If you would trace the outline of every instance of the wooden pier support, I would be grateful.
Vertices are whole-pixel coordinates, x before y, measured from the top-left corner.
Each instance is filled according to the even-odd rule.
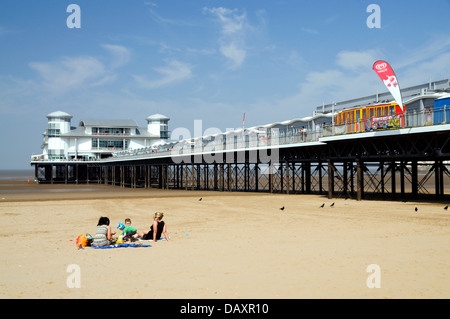
[[[377,161],[366,162],[362,159],[338,161],[334,159],[312,161],[308,160],[293,161],[286,159],[278,164],[266,166],[258,163],[190,163],[186,164],[164,163],[123,163],[111,165],[102,165],[98,163],[51,163],[34,166],[35,177],[39,182],[67,184],[74,183],[95,183],[122,187],[175,189],[260,192],[295,194],[323,194],[330,199],[336,196],[339,198],[346,197],[354,198],[359,201],[373,194],[382,198],[399,199],[419,199],[425,196],[440,200],[447,195],[445,185],[449,183],[450,175],[448,168],[450,164],[442,160],[429,161],[384,159]]]
[[[364,185],[363,165],[362,161],[358,160],[357,159],[357,164],[356,168],[357,174],[357,195],[356,197],[357,201],[361,201],[363,199]]]
[[[334,176],[335,168],[332,161],[328,161],[328,197],[329,199],[333,198],[334,184]]]

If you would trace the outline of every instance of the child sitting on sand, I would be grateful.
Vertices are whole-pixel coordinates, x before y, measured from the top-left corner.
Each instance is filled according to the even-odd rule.
[[[137,230],[137,229],[131,226],[131,219],[127,218],[125,220],[125,224],[121,223],[118,224],[117,229],[118,229],[122,230],[122,234],[124,242],[130,242],[138,237]]]

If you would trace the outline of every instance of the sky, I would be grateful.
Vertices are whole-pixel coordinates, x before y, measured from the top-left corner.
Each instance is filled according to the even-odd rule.
[[[142,127],[146,126],[145,118],[158,112],[170,118],[169,129],[186,128],[194,135],[194,120],[202,120],[202,131],[211,128],[226,129],[242,127],[244,112],[246,127],[310,116],[317,106],[387,91],[372,68],[374,62],[381,59],[389,62],[395,71],[401,88],[450,77],[450,0],[414,1],[368,1],[238,0],[70,0],[43,0],[39,1],[1,0],[0,5],[0,131],[2,150],[0,169],[28,169],[31,154],[40,154],[48,114],[59,109],[72,115],[72,126],[77,126],[80,120],[87,118],[106,119],[133,119]],[[80,11],[71,9],[70,4],[77,4]],[[371,9],[371,4],[377,5],[377,10]]]

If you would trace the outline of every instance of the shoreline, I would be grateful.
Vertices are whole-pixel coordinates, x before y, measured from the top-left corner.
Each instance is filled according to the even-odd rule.
[[[245,192],[233,192],[206,190],[185,190],[171,189],[167,190],[154,188],[131,188],[100,184],[38,184],[33,182],[21,181],[10,181],[5,182],[0,180],[0,202],[7,202],[69,200],[85,200],[106,199],[147,198],[152,197],[163,198],[167,198],[175,196],[180,197],[196,197],[219,196],[250,196],[267,195],[267,193]]]
[[[122,187],[97,183],[69,184],[62,183],[46,184],[48,183],[40,184],[31,180],[28,182],[26,178],[16,176],[6,179],[0,179],[0,202],[45,201],[59,200],[127,198],[141,198],[154,197],[165,198],[175,196],[181,197],[232,196],[243,196],[286,195],[288,194],[278,192],[270,193],[267,191],[264,192],[240,191],[200,190],[178,189],[138,188]],[[435,199],[433,194],[420,194],[418,199],[410,199],[410,188],[408,184],[405,188],[405,198],[401,197],[399,185],[397,188],[397,200],[390,199],[391,193],[386,193],[385,197],[380,193],[373,193],[365,194],[363,201],[378,201],[382,202],[391,201],[395,202],[402,201],[406,198],[410,202],[426,202],[431,203],[450,202],[450,185],[445,185],[444,194],[444,198],[440,199]],[[315,196],[319,198],[327,199],[328,193],[318,194],[291,193],[287,196]],[[332,198],[339,199],[345,196],[341,194],[335,194]],[[431,184],[427,186],[430,191],[434,191]]]

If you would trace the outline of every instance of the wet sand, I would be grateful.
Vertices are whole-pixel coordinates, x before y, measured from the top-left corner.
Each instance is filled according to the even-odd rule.
[[[250,298],[287,299],[312,298],[450,298],[450,281],[450,210],[444,210],[445,202],[412,202],[332,200],[316,195],[294,195],[146,189],[131,189],[94,184],[84,185],[38,185],[24,181],[1,180],[0,185],[0,214],[3,225],[1,253],[0,298],[161,298],[165,299]],[[163,211],[172,242],[145,243],[153,246],[148,248],[123,248],[99,250],[88,247],[79,251],[75,245],[75,238],[82,233],[94,233],[99,216],[109,216],[113,227],[128,217],[139,231],[148,230],[155,211]],[[78,265],[81,288],[68,288],[68,265]],[[366,281],[378,273],[380,288],[369,288]],[[374,264],[379,266],[380,273],[367,272],[367,267]]]

